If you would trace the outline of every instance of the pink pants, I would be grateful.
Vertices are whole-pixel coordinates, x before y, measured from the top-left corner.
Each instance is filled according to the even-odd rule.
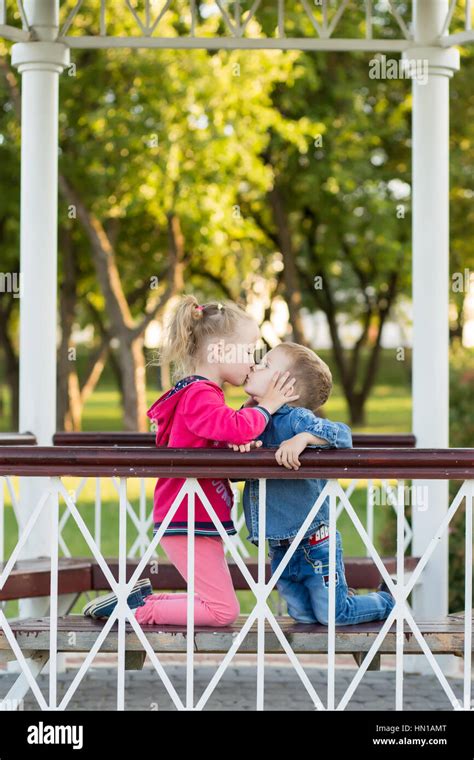
[[[196,625],[207,626],[224,626],[232,624],[240,614],[240,605],[234,589],[228,566],[225,558],[223,543],[221,537],[195,536],[195,590],[194,621]],[[187,625],[187,593],[157,593],[145,597],[145,604],[135,610],[136,619],[141,624]],[[187,577],[187,535],[164,535],[161,543],[169,559],[175,566],[186,581]]]

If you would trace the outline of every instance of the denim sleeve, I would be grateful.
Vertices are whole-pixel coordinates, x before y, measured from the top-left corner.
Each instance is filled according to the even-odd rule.
[[[345,423],[339,422],[333,422],[324,418],[320,418],[313,414],[310,410],[302,408],[295,408],[291,415],[291,426],[294,434],[307,432],[324,439],[329,442],[326,446],[314,444],[310,444],[310,446],[321,448],[352,448],[352,440],[351,429]]]

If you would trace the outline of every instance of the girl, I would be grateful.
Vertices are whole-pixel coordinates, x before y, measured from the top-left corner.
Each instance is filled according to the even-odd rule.
[[[293,389],[294,379],[276,372],[266,392],[256,399],[258,405],[237,411],[226,405],[222,388],[224,381],[236,386],[243,386],[254,363],[254,348],[259,336],[259,328],[254,319],[232,302],[199,304],[193,295],[182,297],[174,312],[160,354],[160,364],[173,363],[175,385],[152,405],[147,414],[157,425],[156,446],[195,448],[227,447],[227,443],[239,444],[243,450],[263,432],[272,414],[284,404],[297,399]],[[200,499],[195,496],[195,625],[226,626],[234,622],[240,610],[224,553],[223,541]],[[187,593],[150,594],[149,589],[134,613],[140,624],[160,624],[185,625],[187,618]],[[161,541],[164,551],[183,577],[187,580],[187,496],[183,497]],[[206,478],[198,481],[228,535],[236,533],[230,514],[232,503],[232,493],[228,479]],[[181,489],[186,479],[160,477],[155,487],[153,516],[155,535]]]

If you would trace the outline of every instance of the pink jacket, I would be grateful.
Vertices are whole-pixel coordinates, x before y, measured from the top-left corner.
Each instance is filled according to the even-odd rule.
[[[147,412],[148,417],[157,424],[156,445],[177,448],[223,448],[229,443],[243,444],[257,438],[264,430],[270,418],[269,411],[259,406],[234,410],[226,405],[223,392],[217,384],[201,376],[194,375],[182,380],[158,399]],[[228,479],[200,478],[199,483],[228,534],[236,533],[230,514],[233,502],[233,495]],[[160,477],[157,482],[154,493],[154,534],[160,526],[186,478],[172,478]],[[195,533],[201,535],[219,535],[200,498],[195,496]],[[187,497],[184,496],[165,533],[170,534],[187,534]]]

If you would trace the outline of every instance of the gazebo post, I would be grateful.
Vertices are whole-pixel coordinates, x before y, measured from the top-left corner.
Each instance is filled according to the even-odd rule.
[[[427,82],[413,80],[412,166],[413,170],[413,246],[412,250],[413,298],[413,428],[419,448],[447,448],[449,444],[449,120],[449,79],[459,67],[459,51],[454,48],[433,47],[432,42],[442,31],[449,4],[448,0],[415,0],[414,5],[414,47],[403,53],[404,58],[426,61],[428,68]],[[448,613],[448,537],[445,533],[422,576],[422,584],[413,591],[413,607],[416,619],[443,617]],[[427,509],[423,504],[412,506],[413,543],[412,555],[421,556],[429,544],[437,526],[441,523],[448,509],[448,481],[413,481],[414,489],[425,486],[428,497]],[[407,664],[419,670],[431,669],[424,656],[407,658]]]
[[[59,0],[25,0],[24,7],[29,24],[34,30],[38,41],[20,42],[12,46],[12,65],[17,67],[22,79],[21,96],[21,219],[20,242],[21,277],[20,322],[20,381],[19,430],[34,433],[39,445],[51,445],[56,426],[56,342],[57,320],[57,228],[58,164],[58,95],[59,75],[69,63],[69,47],[53,41],[58,33]],[[19,520],[23,529],[48,483],[48,478],[22,478],[20,484]],[[50,524],[49,509],[44,509],[22,553],[23,558],[50,556]],[[44,613],[45,597],[20,601],[20,617]]]

